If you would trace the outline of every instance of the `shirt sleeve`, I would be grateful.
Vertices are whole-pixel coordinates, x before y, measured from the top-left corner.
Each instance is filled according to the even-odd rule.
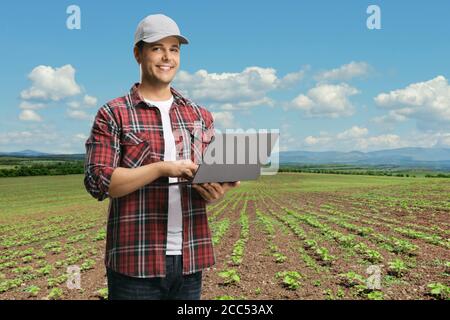
[[[109,106],[104,104],[99,110],[95,118],[91,133],[85,144],[86,150],[84,169],[85,173],[84,182],[87,191],[95,198],[101,201],[110,196],[108,192],[112,174],[115,168],[118,167],[120,159],[120,132],[119,127]]]

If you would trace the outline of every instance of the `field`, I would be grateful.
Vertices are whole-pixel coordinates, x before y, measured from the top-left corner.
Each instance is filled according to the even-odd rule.
[[[299,173],[283,173],[275,176],[264,176],[256,182],[246,182],[231,192],[221,201],[209,206],[208,211],[217,261],[215,266],[204,272],[202,299],[449,299],[450,256],[449,249],[450,179],[414,178]],[[103,260],[108,201],[99,202],[89,196],[83,187],[83,175],[0,178],[0,299],[104,299],[107,294]],[[66,267],[74,265],[81,267],[81,289],[68,289]]]

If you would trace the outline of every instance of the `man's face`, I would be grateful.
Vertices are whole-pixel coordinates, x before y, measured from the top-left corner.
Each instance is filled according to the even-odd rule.
[[[178,38],[173,36],[170,36],[153,43],[145,43],[140,53],[135,46],[135,56],[139,64],[141,64],[142,76],[153,83],[169,85],[174,78],[179,67],[180,57],[180,44]]]

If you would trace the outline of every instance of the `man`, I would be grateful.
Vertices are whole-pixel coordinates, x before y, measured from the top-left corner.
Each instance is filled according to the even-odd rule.
[[[110,299],[200,299],[201,293],[202,270],[213,265],[215,261],[206,212],[206,204],[221,199],[230,188],[237,186],[239,182],[234,183],[193,185],[177,182],[191,178],[197,169],[198,155],[202,155],[213,138],[214,127],[211,113],[184,97],[170,85],[180,66],[180,44],[188,44],[188,40],[182,36],[176,23],[164,14],[149,15],[139,23],[135,35],[134,57],[140,66],[141,82],[135,84],[128,95],[114,99],[101,107],[96,116],[90,136],[86,142],[85,176],[84,183],[89,193],[100,201],[110,197],[105,259]],[[201,139],[201,144],[196,143],[196,139]]]

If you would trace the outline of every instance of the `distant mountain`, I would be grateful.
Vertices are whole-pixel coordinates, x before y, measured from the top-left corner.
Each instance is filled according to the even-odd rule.
[[[400,148],[398,149],[381,150],[368,152],[352,151],[348,152],[330,151],[319,152],[303,151],[287,151],[279,153],[280,164],[339,164],[362,165],[386,165],[410,167],[425,167],[429,168],[450,170],[450,148]],[[42,157],[54,159],[77,160],[84,160],[86,154],[53,154],[45,153],[33,150],[25,150],[16,152],[0,152],[0,156],[29,157]]]
[[[412,167],[414,166],[440,168],[450,168],[450,149],[444,148],[400,148],[398,149],[383,150],[368,152],[363,152],[355,151],[347,152],[329,151],[321,152],[299,151],[292,151],[280,152],[280,164],[349,164],[372,165],[396,165]]]
[[[38,151],[32,150],[26,149],[28,150],[24,150],[15,152],[0,152],[0,155],[8,156],[23,157],[30,157],[47,156],[52,155],[52,154],[40,152]]]
[[[0,156],[21,157],[33,157],[46,158],[60,160],[83,160],[85,156],[85,154],[56,154],[46,153],[38,151],[32,150],[21,150],[23,151],[11,152],[0,152]]]

